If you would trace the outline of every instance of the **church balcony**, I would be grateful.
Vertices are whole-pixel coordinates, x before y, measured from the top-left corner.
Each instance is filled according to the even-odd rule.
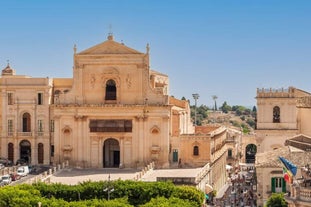
[[[32,136],[32,132],[17,132],[17,135],[23,137],[31,137]]]

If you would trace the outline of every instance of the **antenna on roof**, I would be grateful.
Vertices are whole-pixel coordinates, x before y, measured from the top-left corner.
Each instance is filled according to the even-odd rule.
[[[7,60],[7,66],[9,66],[9,62],[11,61]]]

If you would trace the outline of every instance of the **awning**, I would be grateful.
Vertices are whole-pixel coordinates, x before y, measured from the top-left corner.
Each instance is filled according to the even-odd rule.
[[[211,185],[207,184],[205,186],[205,193],[208,194],[213,191],[213,187]]]
[[[230,165],[226,165],[226,170],[231,170],[233,167]]]

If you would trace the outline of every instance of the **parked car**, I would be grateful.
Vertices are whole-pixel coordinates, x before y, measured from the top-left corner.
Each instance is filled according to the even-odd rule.
[[[29,167],[27,166],[20,166],[19,168],[18,166],[17,173],[17,174],[21,176],[21,177],[26,176],[29,174]]]
[[[16,165],[27,165],[27,161],[24,159],[19,159],[16,161]]]
[[[11,180],[14,181],[21,179],[21,176],[16,173],[11,173],[10,176],[11,176]]]
[[[0,178],[0,187],[5,185],[4,184],[4,183],[1,177]]]
[[[7,174],[7,175],[2,176],[2,182],[5,184],[3,185],[7,185],[10,184],[12,181],[11,176]]]
[[[5,166],[12,166],[12,161],[6,158],[0,157],[0,163],[4,165]]]

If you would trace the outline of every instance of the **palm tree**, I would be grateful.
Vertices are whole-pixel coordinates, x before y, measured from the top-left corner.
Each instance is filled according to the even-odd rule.
[[[214,107],[214,111],[218,110],[217,109],[216,99],[219,98],[215,95],[212,96],[212,97],[214,101],[215,105]]]

